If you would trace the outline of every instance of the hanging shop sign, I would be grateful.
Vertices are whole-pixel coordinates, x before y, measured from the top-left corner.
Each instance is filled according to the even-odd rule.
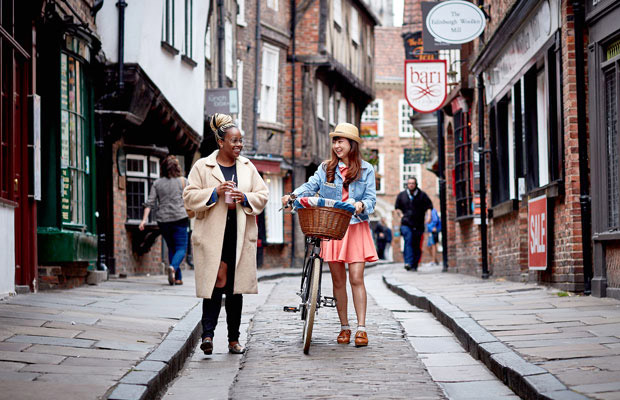
[[[528,200],[528,265],[530,270],[545,270],[547,267],[548,256],[547,258],[548,242],[548,219],[547,197],[544,195]]]
[[[410,105],[416,112],[423,113],[430,113],[439,109],[443,104],[447,97],[446,64],[446,60],[405,60],[405,97]]]
[[[486,19],[482,10],[477,6],[471,2],[458,0],[451,0],[438,3],[431,8],[424,21],[424,26],[430,35],[438,42],[453,44],[460,44],[467,43],[474,40],[483,32],[486,25]],[[425,46],[428,48],[429,43],[425,41]]]
[[[429,51],[425,49],[421,30],[416,32],[410,32],[403,34],[404,45],[405,49],[405,58],[408,60],[433,60],[438,58],[438,53],[435,51]]]
[[[206,94],[205,111],[206,115],[211,115],[214,113],[235,114],[239,113],[238,94],[237,88],[224,88],[220,89],[210,89],[206,90]]]
[[[558,0],[543,0],[536,8],[502,49],[497,57],[484,72],[487,105],[491,103],[495,98],[502,94],[515,78],[519,76],[521,70],[535,57],[538,52],[555,33],[559,29],[560,16]]]

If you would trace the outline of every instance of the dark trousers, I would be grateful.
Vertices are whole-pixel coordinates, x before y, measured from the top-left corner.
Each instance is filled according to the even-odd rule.
[[[175,270],[175,280],[182,280],[182,275],[180,265],[184,258],[185,257],[188,243],[188,230],[189,220],[186,218],[180,220],[171,222],[159,222],[158,225],[168,248],[169,263]]]
[[[404,254],[405,264],[409,265],[415,269],[418,265],[421,258],[422,253],[421,248],[421,242],[424,232],[420,230],[417,230],[405,225],[401,225],[401,233],[404,240]]]
[[[378,240],[377,243],[377,251],[379,259],[385,259],[385,250],[387,243],[387,242],[380,240]]]
[[[203,300],[202,329],[203,327],[202,339],[209,337],[213,338],[215,329],[217,325],[222,303],[222,295],[226,294],[225,306],[227,317],[228,338],[229,342],[238,341],[240,333],[239,330],[241,320],[242,308],[242,294],[233,294],[234,290],[235,269],[236,259],[236,216],[234,210],[230,210],[227,216],[221,260],[227,264],[227,274],[226,285],[222,288],[214,288],[211,298]]]

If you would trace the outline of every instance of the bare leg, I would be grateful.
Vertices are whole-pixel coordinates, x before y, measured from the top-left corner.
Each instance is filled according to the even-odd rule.
[[[437,249],[435,244],[434,244],[430,247],[433,263],[437,264]]]
[[[341,325],[348,325],[348,315],[347,313],[348,301],[346,289],[346,272],[344,263],[336,262],[329,262],[333,285],[333,294],[336,299],[336,306]]]
[[[217,288],[222,288],[226,286],[227,278],[227,264],[221,260],[217,275],[215,286]]]
[[[367,305],[367,295],[364,282],[364,272],[365,262],[349,263],[349,280],[351,285],[354,304],[357,316],[358,326],[365,326],[365,321]]]

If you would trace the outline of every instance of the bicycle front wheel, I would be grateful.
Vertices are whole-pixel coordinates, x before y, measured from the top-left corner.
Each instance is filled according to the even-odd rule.
[[[310,276],[308,296],[306,307],[307,313],[304,321],[303,338],[303,350],[305,354],[308,354],[310,345],[314,321],[319,299],[318,298],[319,284],[321,269],[321,265],[319,257],[314,259]]]

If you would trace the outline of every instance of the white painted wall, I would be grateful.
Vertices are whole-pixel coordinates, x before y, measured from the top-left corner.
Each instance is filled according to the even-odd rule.
[[[15,213],[14,208],[10,208],[0,203],[0,237],[4,238],[0,242],[0,299],[15,292],[15,233],[14,229],[15,219]]]
[[[184,1],[175,1],[175,46],[181,52],[175,56],[161,47],[164,0],[127,0],[128,5],[125,10],[125,38],[124,55],[126,63],[138,63],[180,115],[201,137],[203,132],[205,84],[204,79],[204,44],[209,0],[193,0],[193,59],[198,66],[192,67],[181,60],[184,37]],[[118,11],[115,1],[106,1],[97,15],[96,23],[98,33],[102,41],[102,48],[109,63],[118,63]]]

